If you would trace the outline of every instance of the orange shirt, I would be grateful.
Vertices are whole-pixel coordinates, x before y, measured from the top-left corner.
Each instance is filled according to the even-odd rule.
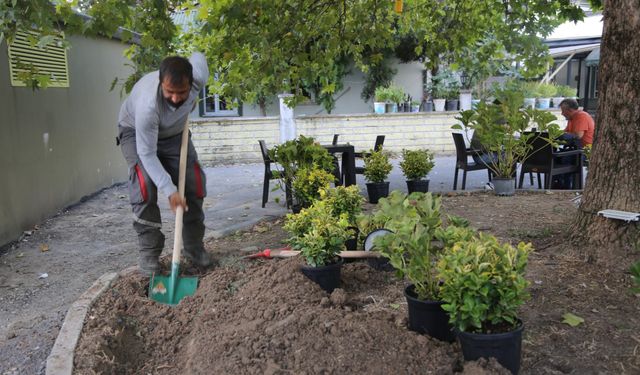
[[[579,131],[584,131],[584,134],[581,140],[583,146],[590,145],[593,143],[594,131],[594,127],[595,127],[593,118],[586,112],[579,109],[572,117],[568,122],[567,126],[564,131],[568,133],[575,133]]]

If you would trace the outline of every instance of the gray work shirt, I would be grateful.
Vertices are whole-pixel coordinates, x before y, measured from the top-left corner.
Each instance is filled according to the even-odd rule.
[[[189,114],[194,108],[197,103],[199,93],[206,83],[209,74],[205,56],[196,52],[189,59],[193,68],[193,83],[187,101],[178,108],[174,108],[168,104],[162,95],[158,71],[151,72],[142,77],[134,86],[130,94],[121,107],[118,121],[120,126],[134,128],[136,132],[136,144],[138,157],[152,180],[161,192],[169,196],[178,190],[173,183],[170,176],[163,167],[157,155],[157,145],[158,139],[168,138],[181,133]]]

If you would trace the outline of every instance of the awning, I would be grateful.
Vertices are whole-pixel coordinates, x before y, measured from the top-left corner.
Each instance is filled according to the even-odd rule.
[[[585,58],[585,62],[586,66],[592,67],[593,66],[597,66],[599,63],[600,49],[599,47],[595,49]]]
[[[553,72],[549,72],[542,78],[541,83],[549,83],[554,76],[572,59],[575,54],[580,53],[587,52],[591,51],[592,53],[595,49],[599,49],[600,43],[596,43],[592,44],[574,46],[570,46],[551,48],[549,49],[550,55],[554,58],[564,58],[563,62],[557,66]]]
[[[568,46],[552,48],[549,49],[549,53],[552,57],[557,58],[561,57],[570,56],[579,53],[592,51],[600,46],[599,42],[594,44],[580,45],[572,46]]]

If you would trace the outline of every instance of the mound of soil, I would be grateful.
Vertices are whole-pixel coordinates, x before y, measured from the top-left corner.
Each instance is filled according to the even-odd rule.
[[[221,266],[202,275],[195,269],[187,269],[187,273],[199,275],[200,283],[197,293],[173,307],[157,304],[146,297],[148,278],[133,274],[123,276],[97,301],[89,312],[75,356],[75,372],[83,373],[215,374],[219,373],[312,374],[373,373],[497,374],[509,373],[493,360],[464,363],[458,344],[444,343],[407,330],[407,303],[402,293],[405,283],[392,273],[374,270],[363,262],[345,263],[342,270],[342,287],[329,295],[299,272],[302,259],[240,260],[241,252],[280,246],[286,235],[281,228],[281,220],[259,224],[253,230],[210,242],[206,245],[221,261]],[[634,259],[627,248],[585,250],[567,242],[566,229],[575,210],[569,194],[520,194],[507,198],[486,194],[443,196],[443,212],[468,218],[476,228],[493,233],[506,241],[531,241],[537,250],[530,256],[529,275],[532,298],[521,310],[524,327],[522,374],[602,373],[638,373],[640,366],[638,347],[639,298],[629,292],[630,276],[624,272]],[[569,312],[582,317],[585,322],[575,328],[564,323],[562,316]],[[597,254],[597,262],[585,262],[587,252]]]

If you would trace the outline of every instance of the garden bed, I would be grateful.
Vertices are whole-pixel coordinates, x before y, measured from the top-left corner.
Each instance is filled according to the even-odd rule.
[[[282,220],[263,223],[246,232],[207,242],[207,248],[221,259],[222,266],[202,275],[196,296],[184,299],[176,308],[151,302],[145,295],[147,279],[136,275],[123,276],[94,305],[88,314],[74,360],[76,373],[152,373],[156,374],[277,373],[432,373],[443,374],[462,372],[469,374],[498,373],[505,370],[493,362],[481,361],[465,365],[458,344],[443,343],[407,330],[406,301],[402,293],[404,282],[396,279],[392,272],[374,271],[364,262],[345,263],[342,270],[342,288],[328,295],[298,271],[302,259],[240,260],[240,249],[281,247],[286,234],[281,230]],[[475,227],[509,241],[532,241],[536,250],[530,257],[528,276],[532,298],[520,309],[525,325],[521,374],[602,373],[638,373],[640,369],[640,299],[629,291],[631,277],[626,271],[638,254],[624,248],[588,249],[571,245],[567,238],[568,224],[576,210],[571,201],[572,193],[519,193],[514,197],[502,198],[488,193],[443,196],[443,212],[468,218]],[[564,313],[573,313],[586,321],[575,328],[562,322]],[[197,274],[197,270],[187,268],[187,273]]]

